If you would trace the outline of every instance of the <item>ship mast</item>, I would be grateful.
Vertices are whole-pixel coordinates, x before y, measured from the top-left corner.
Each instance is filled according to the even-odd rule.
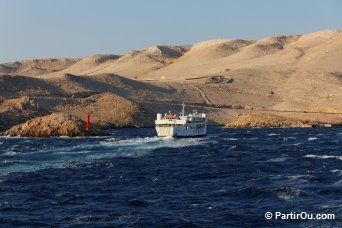
[[[182,116],[185,116],[185,105],[183,101],[182,108]]]

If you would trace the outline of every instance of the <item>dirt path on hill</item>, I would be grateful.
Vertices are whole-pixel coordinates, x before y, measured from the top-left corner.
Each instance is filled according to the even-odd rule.
[[[212,105],[212,102],[209,100],[204,91],[197,87],[198,86],[192,85],[188,85],[190,86],[198,91],[203,99],[206,103],[208,105]]]

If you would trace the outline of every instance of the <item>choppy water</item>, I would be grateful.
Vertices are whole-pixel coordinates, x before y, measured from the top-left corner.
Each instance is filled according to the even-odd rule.
[[[92,138],[63,138],[41,139],[17,138],[0,138],[0,225],[5,226],[82,226],[181,227],[274,226],[281,225],[306,226],[342,226],[342,128],[286,129],[225,129],[221,127],[210,127],[208,137],[191,139],[157,138],[153,129],[123,129],[111,131],[111,136]],[[264,215],[267,211],[323,213],[334,213],[338,217],[334,220],[316,220],[294,221],[266,220]]]

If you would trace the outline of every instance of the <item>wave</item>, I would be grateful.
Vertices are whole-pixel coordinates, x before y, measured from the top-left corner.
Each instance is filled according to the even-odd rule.
[[[3,154],[6,156],[13,156],[17,154],[17,152],[10,150],[8,151],[7,151]]]
[[[89,141],[89,139],[85,142],[77,139],[70,141],[68,138],[68,142],[63,144],[65,139],[56,139],[62,141],[55,144],[51,142],[39,150],[16,152],[8,152],[4,154],[12,159],[6,159],[6,165],[3,161],[0,170],[2,172],[29,172],[47,168],[63,168],[72,163],[86,163],[106,158],[123,157],[138,157],[146,154],[155,149],[162,148],[179,148],[197,145],[203,143],[204,139],[200,138],[178,139],[170,138],[148,137],[140,137],[125,139],[121,139],[113,137],[111,138],[105,137],[107,138],[94,139]],[[17,158],[21,158],[20,163],[17,162]],[[55,139],[48,139],[51,140],[57,140]]]
[[[319,208],[320,209],[340,209],[342,205],[338,204],[322,204],[324,205],[320,205]]]
[[[310,178],[314,176],[310,175],[306,175],[296,174],[298,175],[287,176],[287,178],[295,180],[305,178]]]
[[[299,197],[301,193],[301,190],[297,188],[286,186],[282,186],[268,189],[262,188],[258,188],[253,186],[250,186],[242,188],[236,190],[230,193],[238,197],[244,197],[242,198],[251,197],[265,197],[274,196],[281,199],[286,200],[290,200],[294,198]]]
[[[336,186],[342,186],[342,180],[338,180],[338,181],[333,184]]]
[[[316,137],[310,137],[306,140],[311,141],[313,141],[319,139]]]
[[[283,162],[287,160],[287,158],[285,157],[281,157],[277,158],[272,158],[265,161],[266,162]]]
[[[309,158],[324,159],[333,159],[342,160],[342,156],[330,155],[317,155],[307,154],[309,155],[305,155],[304,157]]]
[[[233,150],[238,146],[230,146],[228,150],[229,151]]]
[[[296,175],[291,175],[285,176],[288,180],[289,182],[287,183],[292,183],[296,185],[294,186],[302,186],[300,185],[311,183],[312,178],[314,178],[316,177],[312,175],[298,174]]]
[[[239,139],[235,138],[224,138],[224,140],[231,141],[237,141]]]
[[[100,141],[100,146],[108,147],[113,148],[121,147],[122,148],[127,148],[131,150],[141,149],[146,150],[150,150],[164,147],[173,148],[179,148],[188,146],[197,145],[203,142],[203,139],[197,138],[193,138],[177,139],[170,137],[161,138],[159,137],[142,137],[140,138],[136,138],[123,140],[119,140],[115,138],[106,139],[105,141]]]
[[[271,134],[267,134],[267,136],[276,136],[281,134],[273,133],[269,133]]]
[[[248,138],[248,140],[258,140],[260,138],[256,137],[251,137],[253,138]]]
[[[295,137],[283,137],[283,141],[294,140],[297,138]]]
[[[279,187],[271,190],[278,198],[286,200],[289,200],[299,196],[301,192],[301,190],[296,188],[290,187]]]
[[[332,170],[330,170],[330,172],[335,173],[339,174],[337,175],[342,175],[342,170],[336,169]]]

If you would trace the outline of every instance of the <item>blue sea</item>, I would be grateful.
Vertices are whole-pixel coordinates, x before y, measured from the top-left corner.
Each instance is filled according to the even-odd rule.
[[[22,226],[35,227],[205,227],[265,227],[269,226],[312,227],[342,227],[342,128],[268,129],[226,129],[222,127],[209,127],[208,137],[183,139],[157,138],[154,129],[121,129],[111,130],[109,136],[80,138],[0,138],[0,227],[12,227]],[[284,214],[334,214],[336,219],[275,219],[276,212]],[[265,219],[265,212],[271,212],[272,219]]]

